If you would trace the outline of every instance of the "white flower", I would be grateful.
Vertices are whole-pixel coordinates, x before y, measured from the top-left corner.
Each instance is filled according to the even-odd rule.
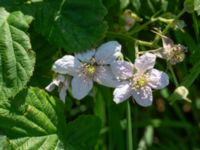
[[[114,96],[114,100],[117,104],[122,102],[132,96],[138,104],[145,107],[151,105],[153,100],[152,95],[152,89],[161,89],[168,85],[169,84],[169,80],[167,74],[163,72],[153,68],[155,64],[156,56],[152,54],[148,53],[146,53],[135,60],[135,64],[133,65],[132,63],[124,61],[118,61],[114,62],[111,66],[112,70],[116,77],[122,81],[120,85],[116,87],[113,94]]]
[[[89,51],[85,53],[79,53],[74,56],[76,57],[69,55],[67,55],[62,58],[57,60],[53,66],[53,70],[56,72],[63,74],[67,74],[73,76],[72,83],[72,93],[73,97],[80,100],[81,99],[85,97],[89,93],[93,86],[93,81],[97,81],[96,82],[105,86],[112,87],[116,87],[119,83],[112,73],[110,66],[111,63],[116,60],[117,57],[121,55],[121,46],[118,42],[114,41],[110,41],[110,42],[105,43],[98,47],[96,51],[94,49]]]
[[[162,35],[159,34],[161,37],[162,38],[163,48],[159,49],[159,51],[155,53],[158,57],[165,59],[171,63],[173,65],[175,64],[183,61],[185,57],[185,52],[187,52],[187,48],[184,46],[180,44],[174,44],[174,43],[169,37]]]
[[[69,82],[70,84],[69,78],[68,76],[61,74],[57,74],[56,77],[45,89],[50,92],[54,90],[56,86],[58,87],[59,95],[60,99],[64,102],[67,94],[67,90],[69,87]]]

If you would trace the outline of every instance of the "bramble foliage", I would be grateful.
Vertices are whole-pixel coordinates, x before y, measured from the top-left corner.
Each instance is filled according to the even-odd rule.
[[[200,97],[199,93],[200,57],[200,0],[90,0],[0,0],[0,150],[29,150],[33,149],[58,150],[130,150],[134,149],[141,150],[179,150],[200,150]],[[159,91],[153,91],[153,97],[152,106],[145,108],[135,105],[134,95],[128,95],[124,88],[114,87],[118,90],[105,87],[113,77],[110,66],[112,66],[114,61],[120,61],[132,64],[148,51],[157,56],[155,68],[165,73],[166,83],[159,81],[163,87],[167,85],[169,75],[169,86]],[[61,93],[64,82],[54,80],[56,91],[49,93],[44,90],[47,85],[61,73],[51,69],[54,63],[65,55],[75,56],[80,64],[79,68],[74,67],[75,75],[65,74],[69,80],[69,85],[64,92],[69,94],[64,96],[65,102],[62,102],[56,89]],[[133,64],[127,69],[118,64],[115,71],[123,80],[116,78],[120,83],[129,80],[135,86],[128,88],[131,90],[141,88],[149,83],[149,70],[138,75],[136,70]],[[91,53],[87,50],[98,49],[104,43],[110,41],[117,41],[118,45],[118,52],[111,46],[104,47],[100,55],[102,59],[114,58],[111,63],[99,63],[96,56],[92,55],[89,61],[81,60],[77,53],[86,54]],[[74,90],[71,81],[82,73],[85,78],[80,82],[84,83],[87,76],[91,78],[91,85],[79,102],[75,97],[82,92],[83,88],[77,82]],[[123,78],[128,69],[132,70],[131,75],[131,80]],[[113,97],[122,98],[117,106],[113,101]],[[155,74],[155,81],[162,80],[161,75]],[[138,96],[136,102],[141,100],[143,96]],[[103,71],[98,68],[105,67]],[[68,62],[68,59],[62,61]]]

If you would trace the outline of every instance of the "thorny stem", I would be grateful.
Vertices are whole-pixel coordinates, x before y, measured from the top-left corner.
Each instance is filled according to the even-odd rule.
[[[179,87],[179,84],[176,76],[171,64],[168,63],[168,66],[170,71],[172,75],[172,77],[174,81],[176,88]],[[186,120],[181,111],[179,107],[175,104],[173,106],[177,114],[184,123],[186,122]],[[188,129],[186,130],[188,135],[190,135],[190,131]]]
[[[125,40],[127,40],[131,42],[136,42],[137,40],[138,45],[142,45],[150,47],[152,47],[152,43],[147,41],[138,40],[129,35],[129,34],[117,32],[109,32],[111,31],[107,32],[107,36],[110,37],[114,37],[119,38]]]
[[[173,25],[174,21],[175,21],[181,17],[185,12],[185,9],[183,9],[175,18],[172,22],[168,24],[162,32],[162,34],[165,34],[172,25]],[[152,43],[154,45],[156,45],[160,39],[161,38],[160,35],[156,35],[156,36]]]
[[[157,20],[154,19],[152,20],[150,20],[146,22],[139,27],[134,30],[130,31],[129,34],[132,35],[133,35],[139,32],[145,28],[150,24],[155,21]]]
[[[151,17],[149,21],[146,22],[139,27],[129,32],[130,35],[133,35],[139,32],[145,28],[150,24],[158,20],[159,19],[154,17],[160,13],[160,11],[159,11],[157,12]]]
[[[133,150],[133,142],[132,131],[132,127],[131,114],[131,110],[129,101],[127,101],[127,149],[129,150]]]
[[[153,53],[160,52],[162,48],[157,48],[159,49],[148,50],[148,53],[149,52]],[[142,51],[138,52],[138,54],[143,54],[147,52],[147,51]]]
[[[124,33],[116,32],[107,32],[107,36],[110,37],[114,37],[126,40],[133,42],[137,40],[136,39]]]

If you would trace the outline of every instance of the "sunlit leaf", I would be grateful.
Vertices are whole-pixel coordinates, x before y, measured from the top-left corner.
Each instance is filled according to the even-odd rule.
[[[200,0],[195,0],[194,3],[194,10],[198,13],[196,14],[200,15]]]
[[[4,8],[0,8],[0,90],[2,95],[3,93],[6,97],[10,97],[16,95],[26,84],[30,78],[32,74],[34,67],[35,60],[34,53],[31,49],[32,49],[29,37],[26,32],[29,27],[30,21],[31,23],[31,18],[22,14],[20,11],[15,12],[11,13],[7,12]]]
[[[37,88],[30,88],[25,90],[24,90],[17,95],[15,99],[9,101],[5,100],[1,100],[0,105],[0,127],[4,132],[8,136],[10,145],[15,149],[24,150],[38,149],[53,150],[84,150],[93,149],[97,139],[100,127],[99,119],[95,117],[91,116],[81,117],[71,123],[66,124],[65,120],[64,111],[64,106],[61,101],[50,96],[45,92]],[[67,145],[71,145],[72,149],[68,149]]]

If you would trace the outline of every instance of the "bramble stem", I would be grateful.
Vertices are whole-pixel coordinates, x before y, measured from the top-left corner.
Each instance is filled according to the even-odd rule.
[[[168,64],[169,69],[172,75],[172,77],[174,81],[176,87],[180,86],[179,85],[177,78],[171,64]]]
[[[129,150],[133,150],[133,144],[132,131],[132,127],[131,114],[131,110],[129,100],[127,103],[127,149]]]
[[[185,9],[184,9],[173,19],[175,20],[168,24],[162,32],[163,36],[173,24],[176,20],[180,18],[185,12]],[[161,37],[160,35],[156,35],[155,39],[153,41],[153,45],[157,44]]]

